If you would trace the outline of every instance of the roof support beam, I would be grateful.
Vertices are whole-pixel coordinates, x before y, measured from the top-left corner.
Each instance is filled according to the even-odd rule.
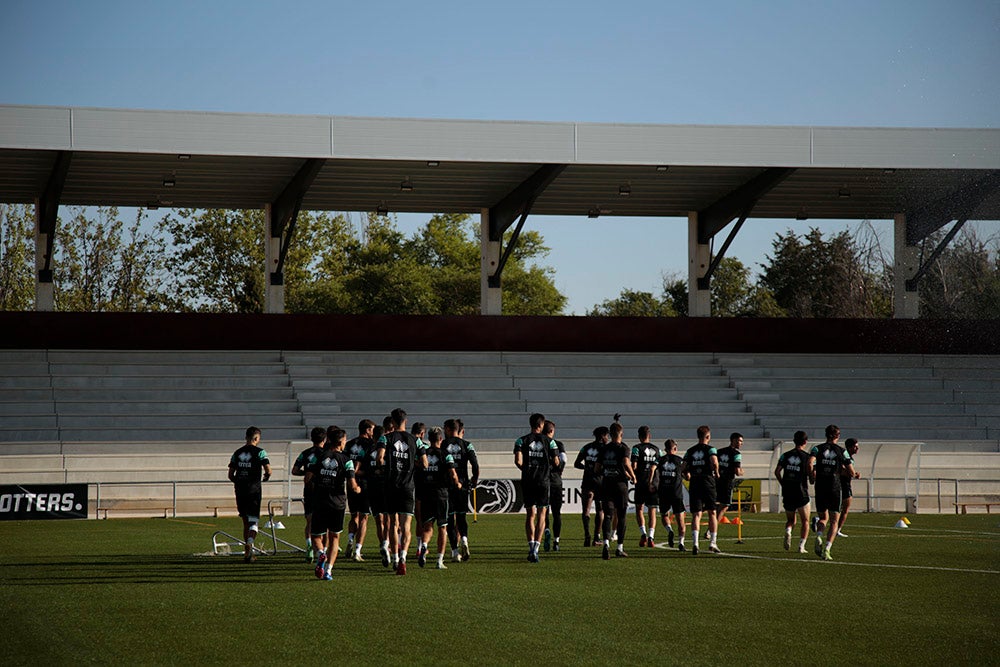
[[[905,287],[907,291],[913,292],[917,291],[919,282],[957,233],[964,225],[968,220],[960,218],[929,256],[917,270],[913,276],[905,281]]]
[[[710,239],[740,215],[751,210],[758,200],[796,171],[794,168],[768,168],[714,203],[698,212],[698,243],[708,244]]]
[[[518,216],[523,214],[525,210],[529,210],[538,196],[559,176],[567,166],[562,164],[546,164],[541,167],[512,191],[498,203],[490,207],[489,217],[490,235],[490,241],[501,241],[504,233],[513,223]]]
[[[52,260],[59,205],[72,157],[72,151],[59,151],[43,193],[38,197],[36,210],[38,231],[39,235],[44,235],[45,249],[38,266],[37,280],[41,283],[52,283],[53,279],[51,264]]]
[[[753,203],[744,212],[736,223],[717,254],[713,258],[704,276],[698,278],[698,289],[705,290],[710,289],[711,279],[714,273],[725,256],[727,250],[745,222],[751,211]]]
[[[994,171],[977,181],[964,186],[947,196],[918,211],[907,212],[906,243],[910,245],[916,245],[925,238],[953,220],[973,218],[977,208],[989,197],[1000,189],[1000,171]]]
[[[492,275],[488,276],[488,286],[497,289],[501,284],[501,274],[519,238],[520,233],[537,197],[559,176],[567,166],[562,164],[548,164],[543,166],[518,186],[502,200],[489,209],[489,240],[493,242],[502,242],[503,235],[519,215],[519,220],[507,246],[502,253],[496,269]]]
[[[302,201],[305,195],[325,163],[325,159],[307,159],[279,196],[271,203],[270,235],[272,239],[280,239],[280,247],[275,264],[271,269],[269,279],[271,285],[283,285],[283,267],[294,232]]]

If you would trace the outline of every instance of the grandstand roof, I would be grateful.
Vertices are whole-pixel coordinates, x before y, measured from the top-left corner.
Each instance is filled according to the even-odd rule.
[[[790,174],[758,198],[753,218],[882,219],[959,201],[965,188],[1000,177],[1000,129],[948,129],[658,125],[339,117],[0,105],[0,202],[31,203],[44,192],[60,154],[72,153],[59,199],[62,204],[91,205],[258,208],[278,198],[309,158],[324,160],[301,205],[307,210],[422,212],[474,212],[497,205],[546,164],[564,167],[534,202],[532,213],[546,215],[686,216],[689,211],[703,211],[772,168],[793,168]],[[1000,188],[990,186],[987,197],[968,214],[969,219],[1000,220]]]

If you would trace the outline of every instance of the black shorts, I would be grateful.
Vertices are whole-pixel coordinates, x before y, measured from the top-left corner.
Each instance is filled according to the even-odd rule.
[[[851,483],[850,478],[845,477],[842,482],[842,500],[847,499],[853,497],[853,492]]]
[[[683,494],[675,492],[669,489],[660,489],[658,496],[659,506],[662,512],[672,511],[676,515],[682,514],[686,511],[683,500]]]
[[[320,505],[314,507],[311,524],[311,535],[316,536],[324,535],[328,532],[336,534],[342,532],[346,510],[346,502],[341,504],[339,503],[331,507],[327,505]]]
[[[542,508],[549,506],[550,494],[550,487],[548,481],[540,482],[529,480],[522,480],[522,491],[525,508],[531,507]]]
[[[241,489],[237,488],[235,492],[236,500],[239,516],[259,518],[262,495],[261,489],[259,487],[255,489]]]
[[[792,490],[788,491],[782,490],[782,499],[783,507],[786,512],[794,512],[801,508],[809,505],[810,501],[808,494],[804,494],[799,490]]]
[[[588,494],[592,494],[594,500],[600,503],[602,485],[602,481],[599,479],[584,479],[581,485],[581,492],[585,499]]]
[[[470,493],[465,481],[461,489],[451,487],[448,491],[449,495],[448,498],[449,514],[464,514],[468,513]]]
[[[717,490],[716,494],[717,498],[717,503],[719,507],[728,507],[733,504],[732,496],[735,483],[735,479],[727,478],[719,478],[717,482]]]
[[[304,486],[302,499],[303,501],[304,515],[308,516],[312,514],[313,510],[312,489],[305,487]]]
[[[385,507],[385,512],[389,514],[404,514],[413,515],[415,507],[415,489],[411,486],[399,487],[392,485],[386,486]]]
[[[605,513],[614,511],[620,516],[624,515],[626,511],[628,503],[628,486],[627,482],[605,482],[602,491],[602,502]]]
[[[650,508],[655,508],[659,506],[659,495],[657,492],[649,490],[649,486],[645,484],[637,484],[635,487],[635,505],[643,505]]]
[[[385,495],[385,487],[381,482],[373,483],[369,483],[365,487],[370,513],[373,515],[386,514]]]
[[[840,512],[842,501],[841,489],[838,487],[831,489],[816,489],[816,506],[817,512],[822,513],[827,511],[836,513]]]
[[[703,476],[705,477],[692,477],[689,487],[690,504],[692,513],[698,513],[707,509],[714,510],[717,504],[715,477]]]
[[[352,515],[357,514],[367,514],[369,511],[369,505],[368,494],[363,488],[360,493],[355,493],[349,490],[347,494],[349,511]]]
[[[425,488],[420,498],[421,516],[421,522],[426,525],[436,522],[439,527],[448,525],[449,505],[449,489],[427,489]]]
[[[550,484],[549,495],[549,507],[554,511],[560,511],[564,503],[563,492],[564,487],[560,484],[559,486]]]

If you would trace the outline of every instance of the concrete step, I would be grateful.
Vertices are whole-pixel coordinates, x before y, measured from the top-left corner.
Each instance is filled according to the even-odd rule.
[[[529,377],[518,376],[514,378],[517,386],[524,390],[552,390],[557,389],[590,390],[616,392],[620,389],[643,390],[685,389],[690,390],[721,389],[730,388],[730,379],[721,375],[695,378],[686,378],[681,382],[664,378],[637,378],[599,375],[582,377]]]
[[[466,365],[381,365],[311,365],[289,364],[288,374],[296,379],[319,378],[345,375],[357,378],[379,378],[383,377],[396,378],[421,377],[506,377],[506,371],[504,367],[494,364]]]
[[[56,414],[55,403],[50,399],[43,401],[17,402],[0,400],[0,427],[5,423],[9,416],[52,415]]]
[[[195,402],[163,399],[155,402],[131,401],[109,401],[105,402],[63,401],[57,402],[59,415],[66,417],[128,414],[149,416],[156,415],[242,415],[294,414],[298,413],[298,402],[294,400],[279,401],[267,400],[215,401],[206,400]]]
[[[723,375],[718,367],[713,365],[672,367],[668,366],[622,366],[618,365],[605,367],[598,364],[582,363],[578,365],[556,366],[530,365],[511,367],[510,372],[515,378],[577,378],[606,377],[615,378],[622,382],[636,378],[653,378],[668,381],[685,381],[689,378],[709,378]]]
[[[832,403],[794,401],[759,401],[750,403],[750,410],[760,415],[813,415],[828,414],[865,416],[876,415],[885,415],[892,418],[910,415],[928,417],[938,416],[947,417],[966,415],[963,405],[950,403],[927,403],[923,404],[893,403],[838,402]]]
[[[748,379],[731,378],[733,387],[751,389],[767,388],[776,391],[789,391],[815,389],[822,389],[830,393],[874,390],[887,391],[891,390],[932,392],[939,391],[948,394],[950,387],[946,390],[944,381],[937,378],[839,378],[833,377],[797,378],[771,376],[766,378]]]
[[[637,389],[627,388],[619,389],[613,392],[613,397],[625,403],[650,402],[670,403],[675,402],[715,403],[737,401],[742,402],[734,388],[691,389],[687,388],[662,386],[658,388]],[[556,403],[579,402],[584,403],[608,401],[611,393],[607,390],[580,388],[556,389],[525,389],[519,392],[520,396],[530,402],[551,402]]]
[[[871,414],[841,413],[831,412],[791,414],[781,413],[764,414],[757,412],[757,419],[768,426],[779,426],[792,427],[799,423],[824,424],[836,423],[844,432],[848,428],[877,427],[890,428],[896,426],[914,428],[923,426],[942,428],[946,427],[967,428],[976,426],[974,415],[912,414],[904,414],[896,415],[890,412]]]
[[[342,388],[391,390],[397,388],[417,389],[422,388],[486,390],[493,389],[514,388],[514,380],[508,376],[486,376],[482,377],[466,376],[419,376],[395,377],[391,376],[379,377],[367,377],[339,374],[318,380],[325,386],[336,389]],[[301,378],[293,376],[293,381],[296,388],[303,386]],[[318,386],[309,384],[310,389]]]
[[[240,413],[190,414],[160,414],[114,413],[94,415],[88,414],[61,414],[59,422],[63,431],[88,428],[145,428],[151,430],[162,428],[185,428],[189,429],[209,427],[222,423],[234,424],[243,423],[245,429],[248,424],[267,424],[272,427],[293,427],[301,425],[301,417],[298,412],[288,413],[254,413],[245,411]]]
[[[51,378],[52,386],[59,389],[96,389],[100,388],[117,389],[137,388],[142,389],[154,389],[239,388],[258,389],[268,387],[284,387],[290,384],[287,376],[275,374],[263,375],[254,375],[235,373],[228,375],[155,376],[55,376]]]
[[[659,401],[637,402],[597,402],[567,402],[539,400],[527,402],[528,412],[556,413],[569,414],[612,415],[616,413],[627,415],[690,415],[694,414],[707,415],[729,414],[749,412],[740,401],[721,402],[667,402]]]
[[[920,355],[863,355],[841,354],[746,354],[746,355],[726,353],[718,356],[717,363],[722,366],[751,366],[777,368],[788,367],[837,368],[871,368],[875,367],[892,368],[921,367],[928,365],[927,360]]]
[[[107,402],[111,403],[129,401],[194,403],[198,402],[235,401],[252,403],[259,401],[290,401],[294,404],[295,398],[291,386],[279,386],[270,388],[237,387],[200,389],[196,388],[168,389],[161,388],[131,389],[109,389],[105,388],[89,389],[56,389],[49,392],[50,400],[53,394],[58,403],[92,402]],[[0,402],[4,395],[0,392]]]
[[[166,364],[133,364],[109,362],[105,363],[54,363],[50,365],[52,375],[65,377],[80,376],[113,376],[122,377],[137,376],[141,377],[186,376],[275,375],[282,375],[286,372],[284,365],[279,363],[265,364],[211,363],[205,362]]]
[[[989,379],[985,378],[949,378],[943,380],[944,387],[950,390],[954,390],[958,392],[967,392],[971,393],[980,391],[995,392],[1000,391],[1000,378]]]
[[[502,356],[503,362],[518,370],[524,366],[564,367],[579,366],[590,367],[633,368],[646,366],[659,368],[696,367],[712,367],[715,363],[713,355],[697,353],[605,353],[598,354],[581,353],[504,352]]]
[[[835,367],[764,367],[757,366],[750,368],[734,368],[726,370],[729,376],[740,379],[765,378],[785,378],[789,379],[806,378],[820,382],[824,382],[830,378],[900,379],[921,378],[930,378],[934,377],[933,369],[918,367],[897,368],[873,367],[849,367],[845,368]]]
[[[46,360],[52,363],[67,364],[79,363],[100,364],[183,364],[218,363],[220,358],[224,357],[227,363],[245,364],[282,363],[281,354],[278,350],[227,350],[223,351],[213,350],[91,350],[49,350]]]
[[[0,389],[14,390],[15,389],[43,389],[51,386],[50,376],[46,375],[29,376],[27,375],[15,375],[13,376],[0,376]]]
[[[356,366],[369,367],[392,366],[490,366],[501,367],[501,352],[435,352],[409,351],[405,352],[381,351],[318,351],[310,352],[288,351],[284,353],[284,361],[297,368],[304,366]]]
[[[217,440],[242,441],[246,427],[252,423],[261,428],[266,441],[302,440],[309,435],[306,426],[271,426],[261,421],[254,421],[201,427],[157,425],[153,428],[145,427],[121,427],[97,426],[90,428],[64,426],[60,431],[61,438],[46,437],[45,440],[60,439],[66,442],[140,442],[168,440],[172,442]]]
[[[322,401],[309,402],[302,400],[302,411],[309,412],[336,409],[338,413],[386,415],[399,406],[411,414],[430,413],[444,413],[459,410],[464,414],[525,414],[527,410],[526,401],[458,401],[452,400],[430,401],[376,401],[354,400],[338,400],[333,403]]]

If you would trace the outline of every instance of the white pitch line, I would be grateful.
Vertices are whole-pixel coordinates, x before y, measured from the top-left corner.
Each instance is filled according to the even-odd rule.
[[[924,570],[984,574],[1000,574],[1000,571],[956,568],[932,566],[871,563],[848,562],[842,561],[825,561],[817,559],[780,558],[743,554],[737,554],[724,552],[719,556],[727,556],[733,558],[753,559],[780,562],[790,562],[839,565],[896,569]]]

